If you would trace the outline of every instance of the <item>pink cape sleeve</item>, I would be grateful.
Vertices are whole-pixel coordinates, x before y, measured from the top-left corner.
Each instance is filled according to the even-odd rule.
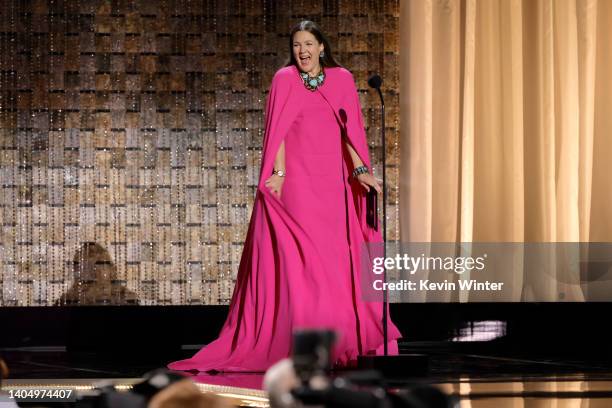
[[[296,93],[291,91],[294,84],[290,67],[285,67],[277,71],[273,78],[266,103],[265,116],[265,129],[262,153],[262,159],[258,186],[260,191],[266,192],[268,191],[264,184],[265,180],[271,176],[272,171],[276,154],[289,129],[296,117],[300,109],[300,100],[295,97]]]
[[[345,128],[348,139],[358,155],[366,166],[371,169],[371,164],[369,153],[367,138],[359,96],[353,76],[348,70],[341,69],[344,78],[343,87],[345,91],[342,105],[339,110],[345,110],[345,116],[340,112],[341,118],[346,117]],[[382,242],[381,230],[375,230],[368,225],[366,219],[366,208],[367,194],[361,185],[357,181],[352,181],[351,185],[355,207],[361,228],[366,242]]]

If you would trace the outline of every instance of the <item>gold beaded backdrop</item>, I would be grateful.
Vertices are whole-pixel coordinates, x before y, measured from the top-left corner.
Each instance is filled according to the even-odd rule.
[[[288,29],[302,19],[312,19],[328,34],[338,61],[354,73],[360,93],[376,175],[381,176],[380,123],[377,95],[367,87],[367,77],[374,72],[383,75],[387,116],[388,240],[397,240],[398,114],[398,36],[399,0],[216,1],[196,0],[7,0],[0,2],[0,269],[0,306],[34,306],[74,304],[132,304],[151,305],[227,304],[231,297],[259,174],[265,98],[272,76],[286,59]]]

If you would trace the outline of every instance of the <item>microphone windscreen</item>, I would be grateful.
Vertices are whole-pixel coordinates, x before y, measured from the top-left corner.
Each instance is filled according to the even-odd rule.
[[[382,83],[382,78],[377,74],[375,74],[369,78],[368,81],[368,85],[371,87],[376,89],[380,87]]]

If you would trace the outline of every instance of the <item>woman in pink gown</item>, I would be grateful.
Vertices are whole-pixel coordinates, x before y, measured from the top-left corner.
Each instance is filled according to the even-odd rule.
[[[328,42],[314,23],[305,20],[290,32],[290,62],[274,74],[266,105],[266,123],[259,183],[228,316],[218,338],[204,347],[191,358],[170,363],[169,369],[232,372],[261,372],[291,354],[292,331],[302,328],[322,328],[336,330],[338,339],[331,353],[335,367],[354,366],[358,355],[383,354],[382,304],[361,300],[360,251],[365,250],[364,242],[382,242],[381,233],[366,224],[365,209],[366,192],[370,188],[381,189],[369,170],[362,174],[352,175],[355,168],[363,166],[370,168],[368,149],[359,99],[352,74],[334,61]],[[397,354],[397,339],[402,335],[389,319],[388,354]]]

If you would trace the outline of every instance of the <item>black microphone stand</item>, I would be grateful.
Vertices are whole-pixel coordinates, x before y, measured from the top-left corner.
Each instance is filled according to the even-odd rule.
[[[368,81],[371,86],[372,82],[379,85],[375,89],[377,90],[381,103],[381,131],[382,165],[382,221],[383,229],[382,233],[383,243],[383,257],[386,258],[387,252],[386,246],[387,238],[387,211],[386,200],[387,196],[386,181],[386,152],[385,121],[385,108],[383,95],[380,86],[382,83],[382,79],[378,80],[372,78],[381,78],[376,75],[373,77]],[[383,293],[383,322],[384,356],[388,356],[388,291],[385,285]],[[387,283],[387,275],[386,268],[383,268],[383,283]]]
[[[380,370],[384,375],[393,376],[406,376],[425,375],[428,369],[428,360],[426,356],[422,354],[402,354],[394,356],[388,356],[388,294],[386,285],[384,285],[383,296],[382,325],[383,329],[384,353],[382,356],[359,356],[358,364],[360,368]],[[383,255],[386,259],[387,251],[386,245],[387,241],[387,215],[386,162],[385,111],[384,99],[381,89],[382,79],[379,75],[375,74],[368,79],[368,85],[372,88],[376,89],[380,98],[381,106],[381,127],[382,169],[382,225]],[[387,283],[387,275],[386,268],[383,266],[383,284]]]

